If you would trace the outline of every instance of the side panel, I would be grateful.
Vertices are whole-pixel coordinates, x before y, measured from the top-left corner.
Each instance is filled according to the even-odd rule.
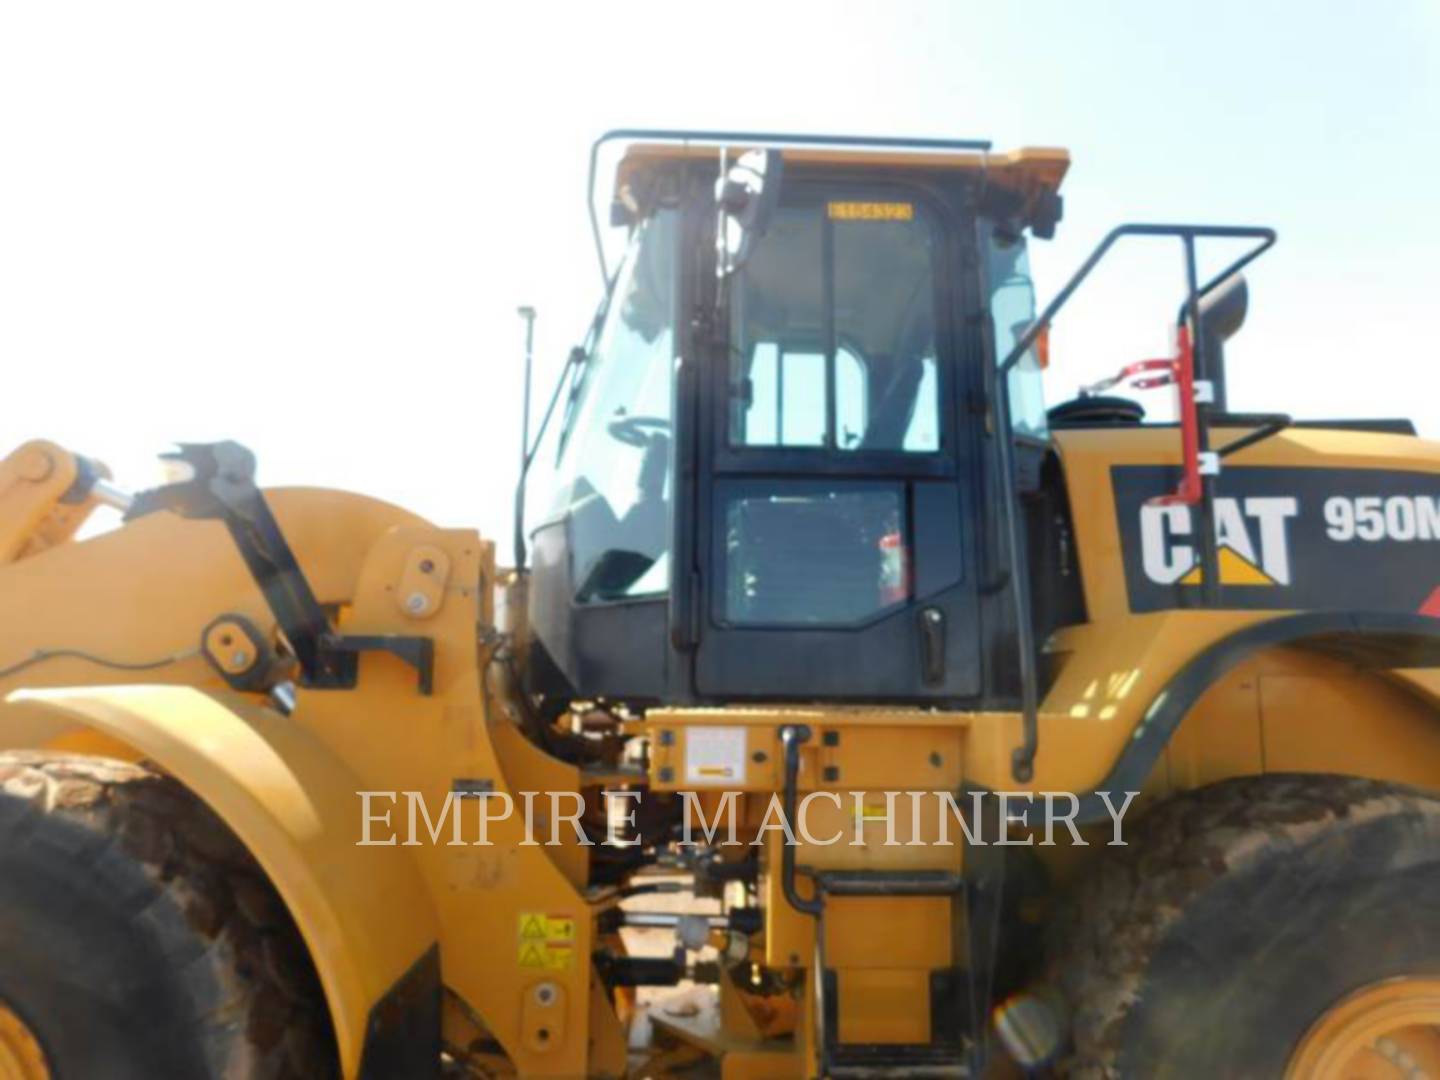
[[[399,848],[359,848],[353,843],[357,812],[356,791],[364,787],[320,741],[287,719],[235,696],[206,693],[187,687],[132,686],[18,692],[9,700],[49,710],[67,724],[84,726],[133,747],[199,795],[231,828],[261,864],[291,910],[312,954],[329,1002],[346,1076],[357,1075],[371,1010],[435,943],[440,934],[431,902],[409,852]]]
[[[1261,652],[1218,681],[1199,700],[1172,737],[1165,754],[1168,785],[1173,790],[1190,789],[1231,777],[1268,772],[1304,772],[1354,775],[1435,789],[1440,788],[1440,709],[1383,673],[1360,671],[1354,665],[1301,649],[1277,649]]]
[[[1338,772],[1440,790],[1440,710],[1395,684],[1342,663],[1304,654],[1268,657],[1261,661],[1258,682],[1266,772]]]
[[[1386,580],[1386,590],[1403,586],[1405,603],[1380,603],[1382,608],[1416,611],[1440,581],[1440,574],[1423,590],[1426,565],[1436,565],[1437,541],[1422,539],[1421,499],[1440,496],[1440,445],[1396,434],[1294,428],[1227,458],[1216,486],[1217,498],[1237,500],[1244,536],[1233,521],[1219,536],[1253,565],[1231,558],[1226,607],[1277,610],[1341,606],[1342,600],[1314,605],[1296,586],[1316,575],[1339,572],[1347,581]],[[1053,436],[1067,482],[1088,612],[1093,622],[1109,624],[1152,611],[1183,608],[1186,602],[1184,535],[1177,535],[1176,522],[1154,521],[1168,527],[1152,538],[1152,575],[1147,574],[1140,516],[1155,473],[1179,468],[1179,437],[1174,428],[1139,427],[1060,431]],[[1300,526],[1337,551],[1335,560],[1317,555],[1314,568],[1291,555],[1291,540]],[[1285,505],[1267,504],[1246,512],[1245,498],[1295,498],[1294,514]],[[1242,429],[1215,429],[1214,440],[1219,446],[1245,433]],[[1391,582],[1391,555],[1398,553],[1408,571]],[[1270,490],[1248,490],[1267,476],[1284,481]],[[1334,496],[1345,501],[1329,511],[1334,521],[1326,519],[1326,501]],[[1331,540],[1329,528],[1345,536],[1353,526],[1353,539]],[[1138,573],[1147,587],[1131,588]],[[1268,522],[1271,540],[1261,535]]]

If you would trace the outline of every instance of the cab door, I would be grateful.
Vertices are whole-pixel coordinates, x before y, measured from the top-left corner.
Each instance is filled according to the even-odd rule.
[[[969,304],[956,289],[965,239],[958,215],[920,189],[801,180],[788,178],[779,208],[744,265],[721,284],[727,340],[709,367],[700,443],[694,563],[698,579],[695,689],[699,698],[844,699],[903,701],[970,698],[981,690],[975,567],[980,530],[974,527],[974,433],[960,421],[972,391],[962,374],[979,370],[956,313]]]

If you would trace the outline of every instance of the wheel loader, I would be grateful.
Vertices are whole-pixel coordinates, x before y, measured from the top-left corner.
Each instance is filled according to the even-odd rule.
[[[0,462],[0,1070],[3,1080],[184,1077],[1204,1077],[1440,1077],[1440,449],[1403,420],[1308,420],[1230,411],[1224,355],[1249,302],[1242,271],[1276,241],[1269,228],[1176,224],[1120,225],[1040,309],[1026,253],[1060,224],[1067,153],[963,141],[621,130],[591,149],[591,209],[605,298],[530,436],[528,385],[513,557],[500,566],[494,541],[354,493],[256,486],[256,457],[235,443],[180,445],[164,484],[135,492],[84,453],[32,440]],[[1184,281],[1171,310],[1131,312],[1170,331],[1166,356],[1115,358],[1119,374],[1063,403],[1041,397],[1051,330],[1111,248],[1136,241],[1171,248]],[[605,246],[605,221],[629,238],[618,261]],[[1146,423],[1145,391],[1176,416]],[[1198,269],[1222,248],[1232,260],[1213,276]]]

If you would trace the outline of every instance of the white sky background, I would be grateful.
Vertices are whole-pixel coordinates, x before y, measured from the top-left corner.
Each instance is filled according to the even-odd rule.
[[[476,524],[509,554],[510,500],[516,470],[522,302],[538,306],[537,412],[569,345],[582,335],[600,288],[582,192],[589,141],[606,128],[639,125],[993,138],[998,146],[1067,145],[1075,156],[1059,238],[1033,255],[1043,300],[1111,225],[1129,219],[1275,224],[1282,241],[1252,272],[1251,320],[1230,349],[1232,407],[1321,415],[1407,415],[1440,438],[1436,297],[1440,284],[1440,5],[1429,1],[1153,4],[797,3],[502,5],[475,3],[135,3],[0,3],[0,451],[39,435],[106,460],[129,487],[154,483],[153,455],[177,440],[240,439],[259,454],[262,483],[331,485],[373,493],[450,525]],[[1176,252],[1119,259],[1063,316],[1052,345],[1051,402],[1130,360],[1162,352],[1181,291]]]

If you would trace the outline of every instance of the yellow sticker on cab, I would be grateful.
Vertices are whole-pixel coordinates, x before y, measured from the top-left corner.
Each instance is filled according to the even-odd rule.
[[[830,201],[827,206],[828,217],[833,220],[854,221],[895,221],[902,222],[914,220],[915,215],[914,205],[908,202],[878,201]]]

